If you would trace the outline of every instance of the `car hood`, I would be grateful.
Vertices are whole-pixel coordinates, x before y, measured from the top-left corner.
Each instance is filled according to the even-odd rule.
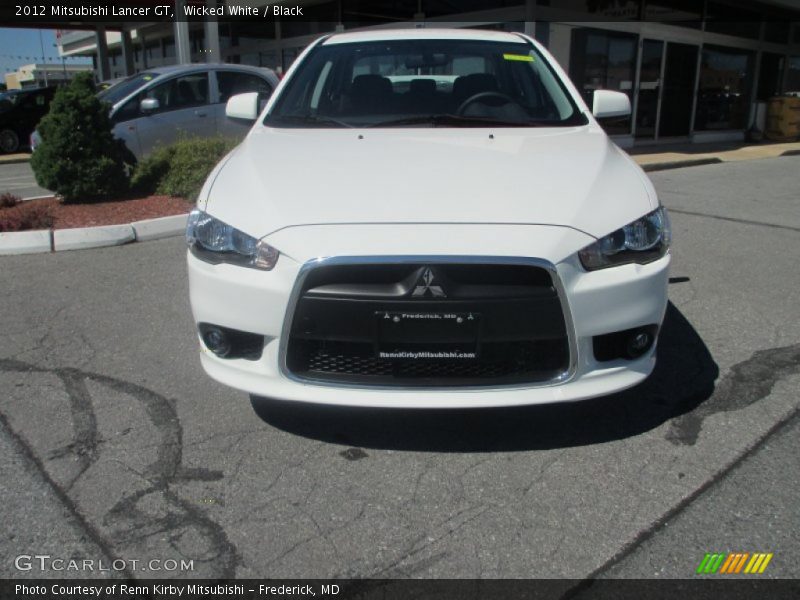
[[[372,223],[472,223],[556,225],[570,227],[599,238],[658,207],[652,185],[638,166],[596,126],[561,128],[515,129],[398,128],[394,129],[280,129],[257,127],[211,176],[202,193],[200,205],[212,215],[258,238],[279,230],[296,226]]]

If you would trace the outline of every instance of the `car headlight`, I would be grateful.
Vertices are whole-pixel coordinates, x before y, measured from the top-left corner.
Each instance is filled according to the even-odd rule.
[[[279,256],[278,250],[259,240],[215,218],[201,210],[195,209],[190,213],[187,225],[186,239],[192,253],[199,259],[214,264],[227,263],[264,270],[270,270],[274,268]]]
[[[590,271],[630,263],[644,264],[657,260],[665,255],[671,243],[671,229],[668,215],[665,207],[660,207],[654,211],[591,244],[579,252],[579,257],[584,268]]]

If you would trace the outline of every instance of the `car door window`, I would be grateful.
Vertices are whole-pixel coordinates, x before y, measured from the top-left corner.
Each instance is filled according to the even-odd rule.
[[[112,122],[117,123],[134,119],[138,117],[140,112],[139,106],[142,95],[138,94],[132,99],[127,102],[116,111],[112,117]]]
[[[267,96],[272,93],[272,88],[268,82],[255,74],[231,71],[216,71],[219,93],[219,102],[224,103],[233,95],[250,92],[258,92]]]
[[[153,87],[145,92],[144,97],[157,99],[159,103],[159,112],[175,110],[208,104],[208,72],[193,73],[175,78]]]
[[[32,93],[25,97],[20,106],[25,110],[33,110],[40,106],[44,104],[44,98],[40,94],[36,93]]]

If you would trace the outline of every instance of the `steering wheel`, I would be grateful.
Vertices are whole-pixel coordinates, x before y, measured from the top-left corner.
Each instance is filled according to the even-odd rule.
[[[456,110],[456,114],[460,116],[465,112],[468,106],[476,102],[486,100],[484,99],[493,98],[503,100],[504,102],[497,104],[498,106],[502,104],[514,103],[515,101],[507,95],[496,91],[487,91],[483,92],[480,92],[469,97],[462,102]]]

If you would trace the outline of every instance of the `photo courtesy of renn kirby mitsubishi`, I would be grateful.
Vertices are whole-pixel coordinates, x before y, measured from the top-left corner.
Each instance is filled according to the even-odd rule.
[[[590,108],[552,56],[534,40],[522,34],[462,29],[387,29],[325,36],[312,43],[298,58],[263,108],[256,92],[229,98],[226,118],[253,122],[247,137],[211,173],[190,216],[187,231],[190,296],[202,366],[211,378],[256,398],[362,407],[437,408],[501,407],[575,401],[607,395],[641,383],[654,369],[658,338],[666,307],[671,235],[668,216],[645,173],[605,135],[600,122],[630,116],[630,98],[619,92],[595,90]]]

